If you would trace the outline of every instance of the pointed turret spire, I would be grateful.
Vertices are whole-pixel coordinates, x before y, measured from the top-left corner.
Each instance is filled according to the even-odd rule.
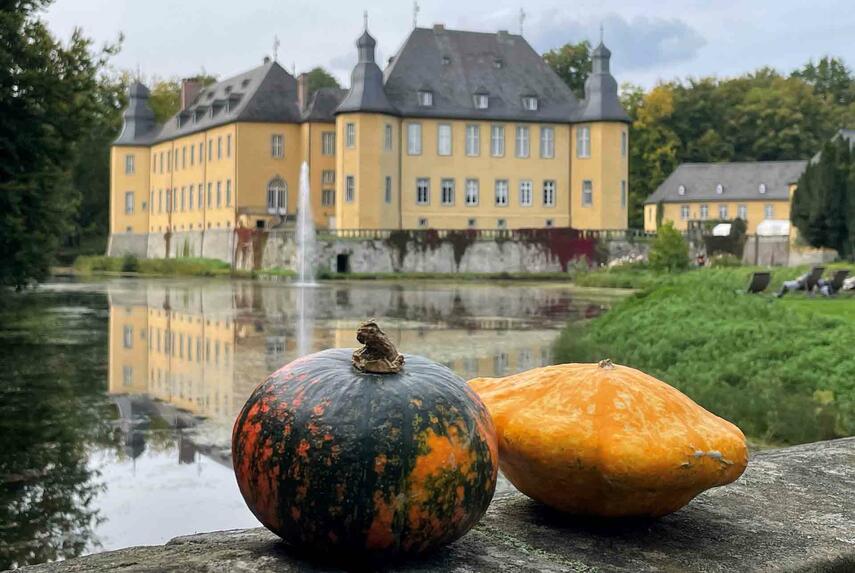
[[[582,104],[580,113],[576,121],[611,121],[630,122],[629,117],[623,109],[620,103],[617,92],[617,82],[610,72],[610,64],[611,52],[604,44],[602,40],[602,26],[600,32],[601,41],[592,52],[592,71],[585,83],[585,98]]]
[[[152,133],[155,127],[155,116],[148,102],[150,93],[148,89],[138,79],[130,84],[128,91],[128,104],[123,113],[123,127],[122,131],[114,143],[130,145],[139,143]]]
[[[375,53],[376,41],[367,30],[367,11],[364,15],[364,30],[356,43],[358,54],[358,62],[351,75],[351,86],[347,95],[337,109],[337,112],[348,112],[363,111],[395,114],[397,112],[388,99],[384,91],[383,74],[375,62]]]

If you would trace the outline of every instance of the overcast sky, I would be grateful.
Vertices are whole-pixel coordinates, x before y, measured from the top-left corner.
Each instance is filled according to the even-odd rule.
[[[612,51],[612,69],[619,83],[629,81],[648,87],[660,80],[709,75],[733,76],[767,64],[786,72],[827,54],[841,57],[855,67],[855,4],[850,0],[750,0],[742,1],[662,0],[653,1],[613,0],[530,0],[524,3],[499,0],[420,0],[419,26],[443,23],[449,28],[488,31],[504,29],[518,33],[520,5],[525,8],[524,36],[540,52],[586,38],[596,43],[602,22],[606,44]],[[280,39],[278,59],[286,68],[304,72],[318,64],[332,71],[346,86],[356,58],[354,43],[362,28],[363,10],[368,10],[370,31],[378,41],[379,62],[395,54],[413,25],[413,6],[410,0],[298,0],[57,0],[44,15],[55,33],[66,38],[77,25],[99,43],[114,40],[121,31],[125,37],[123,49],[113,62],[118,69],[141,69],[145,77],[191,76],[202,69],[223,79],[259,64],[265,54],[272,54],[274,35]]]

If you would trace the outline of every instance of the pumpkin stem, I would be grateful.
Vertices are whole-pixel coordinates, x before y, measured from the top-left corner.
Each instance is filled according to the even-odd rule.
[[[598,366],[599,368],[608,369],[612,369],[614,368],[614,364],[611,360],[607,358],[598,362]]]
[[[352,357],[353,366],[358,370],[367,373],[386,374],[400,372],[404,363],[404,356],[399,353],[389,338],[379,327],[373,319],[363,323],[358,329],[356,335],[357,340],[365,346],[354,351]]]

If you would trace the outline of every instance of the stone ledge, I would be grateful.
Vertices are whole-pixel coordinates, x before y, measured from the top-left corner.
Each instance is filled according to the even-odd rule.
[[[484,519],[462,539],[423,560],[403,562],[391,569],[401,572],[471,572],[492,571],[525,572],[778,571],[833,572],[855,571],[855,437],[761,452],[753,456],[745,475],[734,484],[706,492],[681,511],[657,520],[608,522],[576,519],[557,514],[517,493],[496,497]],[[78,573],[98,571],[140,572],[181,571],[227,572],[240,571],[261,573],[335,571],[335,566],[313,564],[302,559],[270,533],[261,528],[207,533],[173,539],[164,546],[136,547],[66,561],[24,568],[29,573]]]

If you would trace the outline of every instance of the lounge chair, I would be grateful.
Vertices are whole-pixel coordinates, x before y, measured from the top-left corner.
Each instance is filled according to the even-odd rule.
[[[755,294],[762,293],[768,286],[771,280],[771,272],[753,272],[751,279],[746,291],[749,294]]]
[[[838,292],[843,288],[845,279],[849,276],[849,270],[844,269],[842,270],[837,270],[834,274],[831,280],[831,292],[834,293]]]
[[[810,273],[806,280],[805,287],[806,294],[812,295],[815,288],[818,282],[825,270],[825,266],[816,266],[812,268]]]

